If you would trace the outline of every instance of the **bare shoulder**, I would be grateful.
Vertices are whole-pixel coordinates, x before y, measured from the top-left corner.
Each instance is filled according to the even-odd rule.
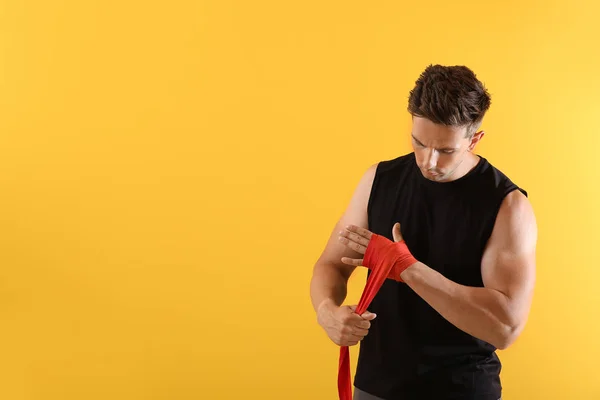
[[[334,227],[324,249],[316,264],[325,264],[332,265],[343,270],[349,274],[356,268],[340,262],[342,257],[359,258],[363,256],[338,241],[338,232],[344,229],[348,225],[352,224],[363,228],[368,229],[368,222],[367,207],[374,179],[377,170],[378,162],[368,167],[359,180],[356,186],[345,210],[340,217]]]
[[[484,286],[498,290],[509,296],[520,296],[529,297],[531,293],[535,279],[535,269],[537,234],[537,224],[532,205],[527,197],[518,190],[514,190],[505,197],[498,212],[493,230],[483,255],[482,264],[482,275]]]
[[[520,190],[514,190],[505,197],[500,207],[492,235],[492,240],[498,241],[506,245],[510,244],[510,248],[517,251],[534,251],[537,239],[537,224],[534,211],[530,201]]]
[[[349,219],[348,223],[356,224],[354,221],[361,223],[358,226],[368,229],[367,212],[367,208],[378,164],[373,164],[365,170],[355,189],[348,205],[340,220],[345,219]]]

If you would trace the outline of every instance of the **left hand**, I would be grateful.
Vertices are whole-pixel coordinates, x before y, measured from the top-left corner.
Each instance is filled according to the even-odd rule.
[[[340,242],[359,253],[364,255],[368,246],[373,233],[366,229],[353,225],[348,225],[344,231],[339,232],[339,238]],[[403,239],[400,230],[400,223],[395,223],[392,229],[392,234],[395,242],[401,242]],[[347,257],[342,257],[341,261],[345,264],[355,266],[361,266],[364,260],[363,258],[358,259],[354,259]]]

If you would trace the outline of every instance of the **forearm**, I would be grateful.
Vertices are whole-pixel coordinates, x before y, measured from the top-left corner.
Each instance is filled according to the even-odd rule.
[[[315,311],[317,311],[319,306],[325,301],[329,301],[337,306],[341,305],[345,299],[347,294],[347,285],[349,274],[334,266],[326,264],[317,264],[314,268],[313,274],[310,285],[310,292],[312,304]]]
[[[442,316],[458,328],[471,335],[489,343],[500,349],[505,348],[511,344],[518,332],[518,322],[511,311],[510,299],[499,291],[482,287],[471,287],[458,284],[446,278],[438,272],[419,262],[402,272],[401,279]]]

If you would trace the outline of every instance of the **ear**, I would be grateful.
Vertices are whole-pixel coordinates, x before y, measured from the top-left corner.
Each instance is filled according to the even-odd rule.
[[[483,131],[479,131],[474,134],[470,140],[470,143],[468,149],[469,152],[473,151],[478,142],[482,139],[485,134],[485,132]]]

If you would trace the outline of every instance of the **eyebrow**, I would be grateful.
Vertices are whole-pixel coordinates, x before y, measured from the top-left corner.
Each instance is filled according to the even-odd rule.
[[[450,147],[446,147],[437,149],[439,151],[454,151],[458,150],[458,148]],[[425,146],[413,135],[415,134],[411,134],[411,135],[413,139],[418,144],[422,146]]]

